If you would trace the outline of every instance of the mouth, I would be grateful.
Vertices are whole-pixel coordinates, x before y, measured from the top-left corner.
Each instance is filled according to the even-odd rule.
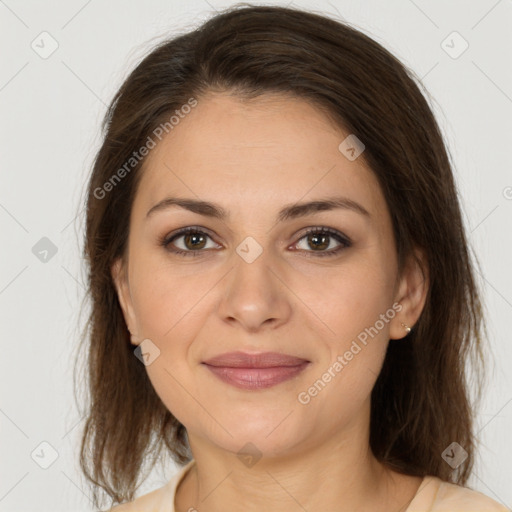
[[[271,352],[252,354],[241,352],[230,352],[210,359],[202,363],[217,377],[224,382],[241,389],[255,390],[269,388],[288,380],[300,374],[311,362],[305,359],[293,356]]]

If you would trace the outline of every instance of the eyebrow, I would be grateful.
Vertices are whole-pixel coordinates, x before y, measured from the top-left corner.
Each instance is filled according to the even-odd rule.
[[[371,214],[360,204],[346,197],[331,197],[329,198],[288,205],[282,208],[277,215],[277,220],[281,222],[294,219],[318,212],[339,209],[344,209],[353,211],[360,214],[369,219],[371,218]],[[214,203],[200,200],[185,198],[167,197],[150,208],[145,217],[148,218],[156,212],[166,210],[172,207],[179,207],[204,216],[225,220],[229,218],[229,213],[219,205]]]

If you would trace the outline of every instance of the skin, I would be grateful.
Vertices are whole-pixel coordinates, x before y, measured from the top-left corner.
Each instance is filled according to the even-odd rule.
[[[112,273],[128,328],[134,334],[133,345],[150,338],[161,353],[146,369],[153,386],[167,408],[186,426],[196,465],[177,489],[176,511],[184,512],[193,507],[202,512],[233,510],[233,503],[243,504],[244,510],[307,511],[403,511],[418,489],[421,479],[392,472],[377,461],[369,448],[370,395],[382,365],[389,340],[407,336],[401,322],[413,327],[424,305],[428,285],[418,265],[411,260],[400,277],[390,214],[376,178],[360,157],[350,162],[337,148],[347,135],[313,105],[297,98],[269,94],[247,102],[227,93],[211,93],[198,99],[198,105],[150,152],[132,209],[127,259],[114,264]],[[295,378],[263,390],[241,390],[219,380],[201,362],[213,356],[236,350],[255,352],[276,351],[305,358],[312,363]],[[307,405],[296,398],[326,372],[338,356],[346,352],[357,335],[376,322],[396,302],[403,307]],[[277,212],[286,205],[326,198],[340,194],[362,205],[370,214],[369,218],[349,209],[332,209],[277,223]],[[158,239],[190,225],[207,229],[206,245],[197,256],[178,255],[159,245]],[[150,208],[168,196],[215,202],[230,214],[224,221],[173,206],[145,217]],[[353,242],[334,256],[317,256],[340,245],[334,238],[327,239],[329,247],[319,250],[304,232],[316,226],[334,228]],[[249,264],[235,250],[248,235],[261,246],[262,254]],[[239,460],[236,453],[249,441],[260,451],[261,459],[249,468]],[[174,240],[174,247],[191,250],[195,245],[183,237]]]

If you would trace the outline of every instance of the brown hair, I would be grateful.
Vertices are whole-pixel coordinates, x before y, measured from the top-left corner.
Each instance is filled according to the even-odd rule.
[[[425,251],[429,288],[423,313],[405,341],[390,341],[384,365],[372,392],[370,446],[377,459],[399,472],[416,476],[434,475],[444,480],[465,484],[474,464],[475,442],[466,361],[472,362],[478,390],[483,379],[482,333],[486,329],[449,156],[433,113],[412,72],[379,44],[355,28],[320,15],[291,8],[254,6],[239,4],[211,18],[197,29],[159,44],[133,70],[113,99],[103,123],[104,137],[89,180],[84,254],[88,267],[88,295],[92,307],[82,342],[88,341],[86,420],[79,459],[84,474],[93,484],[95,504],[101,486],[116,503],[133,499],[143,464],[152,469],[163,446],[179,465],[191,459],[185,427],[166,409],[149,381],[144,365],[135,357],[111,275],[114,260],[125,257],[131,208],[144,165],[143,159],[109,193],[98,193],[162,122],[192,97],[198,98],[210,91],[227,91],[247,100],[268,93],[283,93],[307,100],[365,144],[364,160],[377,177],[390,210],[401,272],[406,259],[416,247]],[[469,453],[467,459],[455,471],[441,458],[442,451],[455,440]]]

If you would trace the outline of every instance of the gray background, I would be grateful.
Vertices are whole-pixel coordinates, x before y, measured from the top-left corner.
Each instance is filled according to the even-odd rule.
[[[0,417],[0,511],[80,511],[93,510],[77,462],[79,435],[83,424],[73,400],[72,375],[80,321],[78,313],[84,290],[84,275],[80,255],[83,220],[80,203],[92,160],[99,143],[99,127],[105,108],[124,77],[153,43],[170,34],[197,26],[214,12],[235,2],[195,0],[181,3],[174,0],[116,1],[82,0],[51,2],[0,0],[0,36],[2,62],[0,67],[1,147],[0,224],[2,231],[2,260],[0,268],[0,303],[2,334]],[[512,4],[510,0],[455,1],[397,0],[390,1],[321,0],[305,2],[295,1],[294,5],[348,20],[383,44],[416,72],[435,100],[435,110],[453,156],[470,241],[481,262],[490,340],[485,352],[490,359],[489,384],[477,420],[482,449],[470,486],[511,507],[512,446],[509,436],[512,425],[512,349],[508,321],[512,313],[512,272],[510,268],[512,240],[512,177],[509,164],[512,102],[511,40]],[[140,489],[141,494],[163,484],[177,469],[169,463],[164,472],[155,471]],[[40,466],[52,463],[53,449],[57,458],[46,470]]]

